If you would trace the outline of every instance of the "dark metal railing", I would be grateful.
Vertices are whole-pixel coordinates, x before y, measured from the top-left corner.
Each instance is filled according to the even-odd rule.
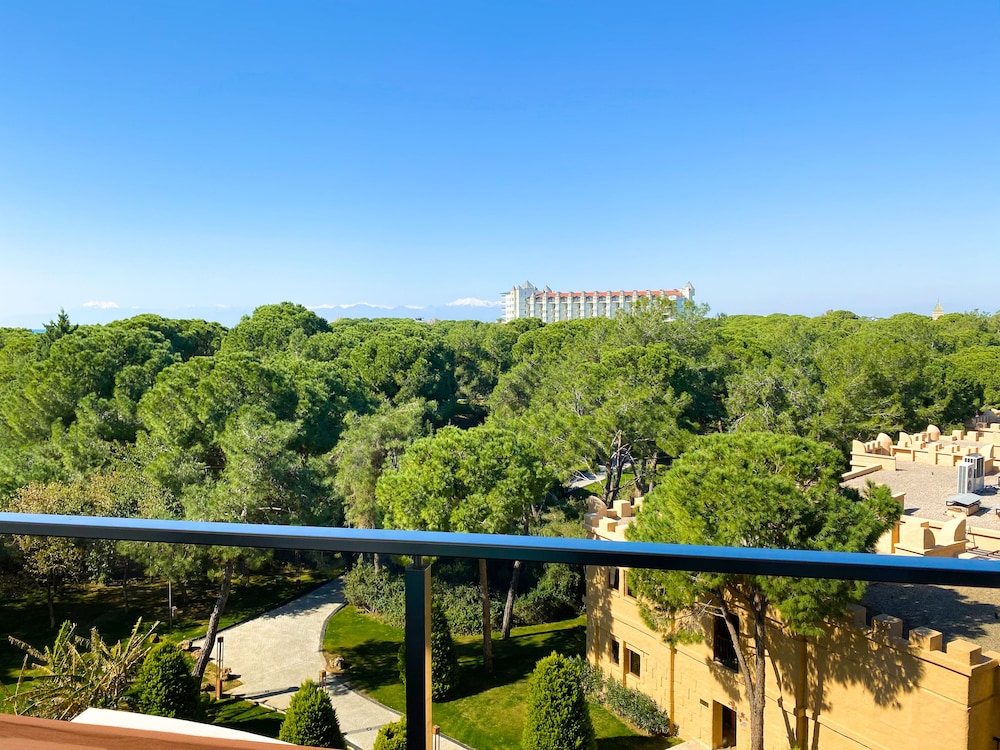
[[[12,534],[264,548],[405,555],[415,558],[406,573],[406,701],[409,748],[431,748],[430,670],[430,565],[422,558],[441,557],[567,563],[589,565],[871,581],[974,586],[1000,588],[1000,565],[998,561],[771,549],[714,547],[542,537],[219,523],[5,513],[0,513],[0,534]]]

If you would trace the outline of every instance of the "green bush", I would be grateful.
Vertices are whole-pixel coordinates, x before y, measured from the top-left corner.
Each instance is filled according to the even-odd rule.
[[[611,711],[626,720],[637,728],[649,734],[667,736],[671,729],[668,715],[650,697],[638,690],[626,687],[614,679],[607,679],[604,705]]]
[[[380,728],[374,744],[374,750],[406,750],[406,721],[404,715],[399,721],[385,725]]]
[[[522,736],[522,749],[527,750],[596,750],[596,739],[581,681],[580,669],[577,662],[554,652],[549,656],[539,660],[528,681],[527,694],[527,716]]]
[[[599,703],[603,703],[605,684],[605,674],[601,669],[594,666],[579,656],[572,657],[577,662],[581,677],[581,685],[587,698]]]
[[[171,644],[162,642],[150,650],[139,669],[133,688],[135,706],[140,713],[183,719],[203,719],[204,711],[201,699],[198,680],[191,675],[191,667],[186,656]]]
[[[443,608],[436,601],[432,601],[431,614],[431,691],[433,700],[442,700],[456,687],[458,680],[458,664],[448,620]],[[405,643],[399,648],[397,660],[400,679],[405,687],[406,682]]]
[[[545,565],[543,574],[535,587],[515,600],[513,614],[515,625],[522,626],[540,624],[565,619],[579,613],[582,605],[581,593],[581,576],[578,567],[562,564],[551,563]]]
[[[392,575],[388,569],[384,567],[377,572],[372,564],[363,563],[354,567],[343,576],[345,596],[348,602],[360,610],[372,614],[394,627],[403,627],[405,622],[405,598],[404,583],[401,577]]]
[[[482,631],[482,609],[479,585],[465,584],[446,585],[435,582],[433,593],[434,599],[440,602],[445,611],[453,634],[458,635],[480,635]],[[491,624],[494,629],[499,628],[502,620],[503,604],[500,597],[491,591]]]
[[[292,698],[279,732],[279,739],[294,744],[306,746],[334,748],[342,748],[346,746],[335,712],[326,693],[314,681],[306,680]]]
[[[574,657],[580,672],[582,689],[588,698],[598,703],[639,729],[651,735],[667,736],[672,732],[668,715],[655,701],[645,694],[635,689],[626,687],[611,676],[606,676],[600,668],[593,666],[579,657]]]
[[[343,576],[346,600],[361,611],[367,612],[394,627],[405,627],[405,595],[403,578],[384,567],[376,573],[372,565],[365,563],[356,566]],[[479,586],[470,584],[448,584],[435,578],[433,582],[433,599],[442,605],[454,635],[477,635],[482,633],[482,611]],[[502,618],[503,603],[497,595],[491,595],[491,619],[493,628],[499,628]]]

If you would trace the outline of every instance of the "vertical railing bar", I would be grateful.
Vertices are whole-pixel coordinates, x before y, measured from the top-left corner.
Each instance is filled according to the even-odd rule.
[[[418,555],[405,571],[405,632],[404,637],[405,649],[407,750],[430,750],[432,729],[431,700],[431,659],[430,626],[431,590],[430,563],[424,563]]]

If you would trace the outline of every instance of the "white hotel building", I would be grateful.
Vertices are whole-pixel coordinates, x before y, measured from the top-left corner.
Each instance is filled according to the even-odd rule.
[[[680,289],[668,290],[568,292],[554,292],[547,286],[537,290],[529,281],[514,287],[503,295],[505,309],[504,322],[520,318],[540,318],[544,323],[595,317],[613,317],[620,310],[627,312],[635,301],[640,298],[665,299],[673,301],[678,299],[693,300],[694,289],[690,282]]]

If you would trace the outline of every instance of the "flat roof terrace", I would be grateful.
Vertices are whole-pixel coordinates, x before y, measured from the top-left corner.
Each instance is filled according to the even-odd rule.
[[[957,473],[954,468],[917,463],[898,463],[895,471],[883,469],[844,481],[843,485],[862,490],[868,481],[889,486],[894,494],[905,493],[904,504],[904,515],[918,517],[934,521],[948,521],[955,517],[946,512],[946,500],[957,494]],[[985,476],[985,488],[976,494],[981,498],[981,507],[977,512],[968,516],[968,525],[1000,531],[1000,495],[997,487],[1000,471],[993,469]]]

